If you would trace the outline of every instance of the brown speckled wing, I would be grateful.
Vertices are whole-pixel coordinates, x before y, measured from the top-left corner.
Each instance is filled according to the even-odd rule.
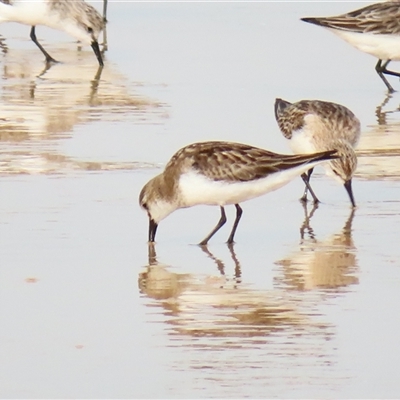
[[[167,167],[167,169],[172,167],[178,164],[182,165],[182,172],[193,169],[211,179],[217,181],[250,181],[262,178],[274,173],[281,171],[314,161],[335,158],[332,154],[336,151],[330,151],[316,154],[306,155],[284,155],[273,153],[263,149],[257,148],[243,144],[224,142],[206,142],[193,144],[182,149],[173,157]]]
[[[292,138],[293,132],[303,128],[305,123],[305,115],[312,114],[319,117],[324,123],[327,129],[330,129],[338,138],[343,137],[353,146],[357,144],[359,137],[360,123],[356,116],[348,108],[336,103],[329,102],[318,100],[302,100],[293,104],[281,99],[276,99],[275,106],[275,116],[280,129],[287,140]],[[348,135],[346,133],[353,133]]]
[[[391,34],[400,35],[400,1],[391,1],[387,2],[373,4],[357,10],[341,15],[333,17],[309,18],[302,18],[303,21],[329,28],[363,33],[384,34]]]

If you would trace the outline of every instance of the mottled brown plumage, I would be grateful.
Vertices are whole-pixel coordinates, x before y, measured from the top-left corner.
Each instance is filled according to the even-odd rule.
[[[319,100],[302,100],[295,103],[290,103],[282,99],[277,98],[275,102],[275,114],[276,120],[282,132],[286,139],[290,140],[294,132],[304,128],[307,122],[305,118],[308,115],[313,115],[320,120],[321,131],[315,134],[315,139],[321,138],[320,150],[325,150],[324,144],[333,140],[339,139],[343,139],[349,142],[353,147],[357,145],[360,137],[360,122],[353,112],[346,107],[336,103]]]
[[[375,68],[378,74],[383,81],[390,92],[394,92],[393,88],[387,79],[385,75],[392,75],[400,78],[400,72],[392,71],[387,69],[389,63],[393,60],[400,60],[400,0],[383,2],[370,5],[357,10],[336,16],[328,17],[310,17],[302,18],[303,21],[327,28],[352,45],[361,51],[368,53],[378,58]]]
[[[176,209],[202,204],[213,205],[219,205],[221,209],[221,218],[215,229],[200,243],[205,245],[226,221],[223,205],[233,204],[236,206],[237,216],[227,243],[232,243],[237,226],[242,213],[239,203],[256,197],[281,187],[303,172],[321,162],[336,158],[334,149],[314,154],[298,155],[281,155],[262,149],[239,143],[223,142],[216,141],[191,144],[178,151],[171,159],[166,166],[164,172],[149,181],[143,188],[139,197],[140,206],[147,211],[149,218],[149,241],[154,241],[158,223]]]
[[[344,184],[348,193],[353,206],[356,206],[351,189],[351,180],[357,166],[357,158],[353,149],[358,143],[360,136],[360,120],[346,107],[335,103],[318,100],[303,100],[293,103],[277,98],[275,102],[275,117],[282,133],[288,141],[294,153],[312,153],[336,148],[339,158],[331,161],[324,165],[326,172]],[[307,192],[312,171],[301,176],[306,183],[305,191],[301,200],[307,201]],[[315,202],[319,201],[311,190]]]
[[[49,7],[51,11],[56,13],[60,19],[67,18],[75,20],[78,25],[85,29],[92,29],[95,34],[94,38],[97,39],[98,34],[104,29],[105,24],[104,19],[97,11],[93,6],[89,4],[82,0],[72,0],[68,1],[62,0],[47,0],[49,3]]]
[[[314,158],[309,155],[286,155],[278,154],[262,149],[239,143],[225,142],[216,142],[210,142],[196,143],[183,148],[176,153],[167,165],[164,174],[169,174],[171,168],[175,171],[178,169],[183,173],[191,169],[197,170],[202,174],[215,181],[242,182],[254,180],[262,178],[270,174],[291,168],[313,160],[321,156],[317,154]]]
[[[318,17],[302,18],[303,21],[329,28],[345,30],[354,32],[395,35],[400,35],[400,1],[391,1],[373,4],[341,15],[329,17]]]
[[[39,42],[36,36],[36,25],[42,25],[61,30],[74,37],[83,44],[91,46],[96,56],[100,66],[103,66],[103,58],[98,43],[98,37],[105,25],[105,20],[97,11],[94,7],[82,0],[0,0],[0,22],[16,22],[32,26],[31,27],[30,37],[44,55],[48,64],[56,62]]]

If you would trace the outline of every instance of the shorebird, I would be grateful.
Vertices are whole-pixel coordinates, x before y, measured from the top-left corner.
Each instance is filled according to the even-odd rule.
[[[353,148],[357,145],[360,135],[360,123],[357,117],[347,108],[339,104],[317,100],[303,100],[293,103],[277,98],[275,102],[275,118],[283,135],[287,139],[292,150],[296,154],[309,154],[327,150],[336,149],[339,157],[324,164],[326,174],[332,177],[344,186],[349,196],[352,206],[356,206],[352,190],[352,178],[357,166],[357,158]],[[307,201],[307,191],[309,189],[315,203],[319,201],[309,184],[313,167],[301,175],[306,185],[301,201]]]
[[[43,47],[37,39],[35,29],[36,25],[44,25],[56,29],[64,31],[83,43],[91,46],[96,56],[100,66],[103,66],[103,61],[98,42],[98,36],[103,29],[105,22],[103,17],[97,12],[95,8],[88,4],[83,0],[37,0],[33,1],[21,0],[0,0],[0,22],[17,22],[31,26],[30,37],[43,53],[47,63],[51,63],[56,62]]]
[[[400,60],[400,1],[396,0],[373,4],[342,15],[330,17],[311,17],[301,18],[303,21],[327,28],[358,49],[379,58],[375,68],[378,74],[381,78],[390,92],[395,91],[383,74],[393,75],[400,78],[400,73],[386,69],[391,60]]]
[[[307,155],[283,155],[247,145],[238,143],[211,141],[191,144],[179,150],[170,160],[162,173],[149,181],[142,189],[139,198],[140,206],[147,211],[149,222],[149,231],[148,238],[149,242],[154,242],[159,222],[165,218],[175,210],[203,204],[220,206],[221,216],[219,222],[206,238],[201,241],[199,245],[206,245],[210,239],[226,222],[224,205],[236,205],[236,217],[227,243],[233,243],[236,230],[243,211],[238,203],[251,199],[280,188],[302,173],[322,162],[335,158],[335,149]]]

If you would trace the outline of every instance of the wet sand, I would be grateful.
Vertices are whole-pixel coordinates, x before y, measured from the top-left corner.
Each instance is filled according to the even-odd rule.
[[[400,362],[398,339],[399,320],[400,250],[397,242],[400,235],[400,94],[388,95],[374,69],[375,59],[354,49],[329,32],[300,22],[300,16],[331,15],[361,7],[365,3],[119,3],[109,2],[108,44],[104,69],[100,75],[91,48],[80,49],[68,36],[38,26],[37,34],[50,54],[63,62],[45,71],[41,53],[29,39],[29,27],[12,24],[0,24],[1,53],[0,102],[0,259],[0,359],[0,396],[6,398],[189,398],[312,398],[396,398],[400,391],[397,369]],[[145,182],[160,172],[175,150],[193,141],[224,140],[244,142],[282,153],[291,153],[273,117],[275,96],[288,100],[319,99],[341,103],[352,109],[362,122],[362,136],[358,148],[359,166],[352,186],[358,207],[353,213],[345,190],[317,169],[312,184],[322,202],[316,209],[298,202],[304,188],[300,179],[271,194],[243,204],[244,214],[232,249],[225,244],[234,215],[234,207],[227,207],[228,222],[204,250],[196,245],[219,219],[219,209],[205,206],[178,211],[160,224],[155,247],[147,244],[147,217],[138,205],[138,193]],[[400,90],[400,81],[389,78],[395,88]]]

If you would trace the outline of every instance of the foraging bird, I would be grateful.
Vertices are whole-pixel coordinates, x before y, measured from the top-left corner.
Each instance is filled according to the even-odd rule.
[[[384,75],[386,74],[400,77],[400,73],[386,69],[392,60],[400,61],[400,0],[384,2],[373,4],[351,12],[336,16],[330,17],[311,17],[301,18],[302,21],[325,27],[358,49],[379,58],[375,68],[378,74],[383,81],[390,92],[394,92],[394,90]]]
[[[56,62],[37,40],[35,31],[36,25],[44,25],[56,29],[64,31],[83,43],[91,46],[96,56],[100,66],[104,65],[98,42],[98,36],[103,29],[105,23],[103,17],[97,12],[95,8],[88,4],[83,0],[37,0],[33,1],[19,0],[0,0],[0,22],[17,22],[31,26],[30,36],[33,42],[37,45],[44,55],[47,63]]]
[[[326,173],[344,186],[349,196],[352,206],[356,206],[352,190],[352,179],[357,166],[357,158],[353,148],[357,145],[360,135],[360,120],[347,108],[339,104],[318,100],[303,100],[293,103],[277,98],[275,102],[275,117],[282,133],[289,142],[290,147],[295,154],[306,154],[335,149],[339,157],[323,165]],[[306,186],[301,201],[307,201],[307,191],[313,168],[309,168],[308,173],[301,174]],[[314,192],[310,190],[315,203],[319,201]]]
[[[203,204],[220,206],[221,218],[213,230],[199,244],[206,245],[211,237],[225,224],[226,220],[224,206],[234,204],[236,208],[236,218],[227,243],[233,243],[236,230],[243,211],[238,203],[254,198],[282,187],[293,179],[321,162],[334,159],[336,151],[332,150],[306,155],[283,155],[247,145],[238,143],[211,141],[191,144],[179,150],[170,160],[162,173],[149,181],[142,189],[139,198],[140,206],[147,212],[149,220],[149,242],[154,242],[159,222],[165,218],[175,210]]]

